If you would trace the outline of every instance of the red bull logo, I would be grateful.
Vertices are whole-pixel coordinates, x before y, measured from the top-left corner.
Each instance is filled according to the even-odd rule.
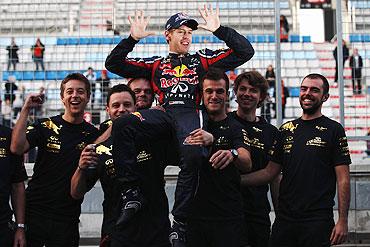
[[[141,114],[140,112],[132,112],[131,114],[139,118],[141,120],[139,121],[144,121],[145,120]]]
[[[186,65],[182,64],[181,66],[176,66],[175,68],[171,69],[163,69],[162,75],[169,75],[174,76],[178,78],[185,76],[197,75],[197,74],[194,68],[194,70],[189,69]]]

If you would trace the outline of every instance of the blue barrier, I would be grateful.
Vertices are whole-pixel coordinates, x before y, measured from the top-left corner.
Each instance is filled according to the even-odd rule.
[[[360,34],[350,34],[349,38],[350,40],[350,42],[362,42],[362,35]]]
[[[350,4],[356,8],[363,9],[369,9],[370,7],[370,2],[368,1],[361,1],[355,0],[357,1],[349,1]]]
[[[57,38],[56,45],[88,45],[111,44],[118,44],[122,39],[119,35],[114,37],[83,37],[77,38],[73,37],[67,38]],[[262,43],[275,43],[275,36],[271,34],[266,35],[246,35],[246,37],[250,42],[255,43],[253,42]],[[221,43],[224,41],[219,40],[216,36],[212,35],[192,35],[192,43]],[[151,36],[140,40],[139,44],[167,44],[165,37],[162,35],[157,36]],[[290,42],[301,42],[301,38],[303,42],[311,42],[311,37],[307,36],[291,35],[290,38]]]

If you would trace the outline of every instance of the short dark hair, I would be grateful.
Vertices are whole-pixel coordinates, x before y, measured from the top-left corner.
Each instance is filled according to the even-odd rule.
[[[127,82],[127,86],[129,86],[130,88],[130,86],[135,80],[139,79],[143,79],[149,82],[150,85],[150,80],[148,78],[144,77],[139,77],[137,78],[132,78]]]
[[[89,81],[83,74],[79,73],[70,73],[72,74],[68,74],[62,81],[60,87],[60,93],[61,97],[63,97],[65,86],[65,84],[71,80],[77,80],[83,82],[85,85],[86,90],[89,97],[90,97],[91,91],[91,86]]]
[[[249,72],[240,73],[242,74],[238,75],[234,82],[233,89],[236,94],[241,82],[246,81],[252,86],[258,88],[260,91],[261,96],[261,100],[258,104],[258,107],[260,107],[265,99],[267,95],[267,93],[269,86],[267,81],[259,72],[255,71],[247,71]]]
[[[229,79],[224,70],[219,69],[215,68],[210,68],[206,74],[205,74],[201,80],[201,86],[203,89],[203,83],[206,79],[211,80],[218,81],[222,79],[225,81],[225,88],[227,93],[229,89]]]
[[[316,73],[313,73],[309,74],[303,78],[302,83],[306,78],[311,79],[321,79],[323,83],[323,91],[324,95],[330,94],[329,93],[329,83],[326,77],[320,74]]]
[[[136,99],[135,94],[127,85],[123,84],[119,84],[114,86],[108,90],[107,98],[107,102],[106,103],[108,107],[111,95],[115,93],[126,92],[128,92],[131,96],[134,102],[135,105],[136,103]]]

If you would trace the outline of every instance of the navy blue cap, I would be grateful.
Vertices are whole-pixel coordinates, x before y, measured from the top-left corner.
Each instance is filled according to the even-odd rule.
[[[198,22],[194,19],[191,18],[186,14],[180,12],[174,15],[169,18],[166,24],[165,29],[167,31],[171,29],[175,29],[181,27],[179,26],[184,25],[194,30],[196,30],[198,26]]]

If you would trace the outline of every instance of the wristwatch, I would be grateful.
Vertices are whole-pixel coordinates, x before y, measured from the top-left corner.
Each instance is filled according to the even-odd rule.
[[[233,157],[233,161],[234,160],[238,158],[238,151],[235,149],[231,149],[228,151],[230,151]]]
[[[19,228],[26,230],[26,225],[22,223],[17,223],[16,225],[16,229],[20,229]]]

